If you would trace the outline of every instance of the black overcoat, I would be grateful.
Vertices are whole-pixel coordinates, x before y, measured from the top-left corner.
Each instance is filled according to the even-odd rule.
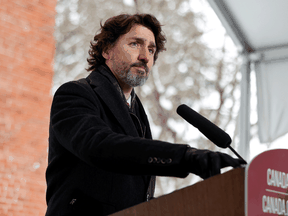
[[[147,117],[139,99],[136,95],[134,105],[137,112],[135,116],[141,120],[142,138],[135,126],[135,120],[123,98],[123,94],[116,79],[107,66],[102,65],[85,79],[65,83],[57,90],[54,96],[51,109],[49,139],[48,167],[46,172],[47,188],[46,200],[48,206],[46,216],[69,215],[107,215],[145,201],[153,196],[155,185],[154,175],[184,177],[188,175],[187,170],[183,168],[182,159],[187,147],[186,145],[174,144],[151,139],[151,134]]]

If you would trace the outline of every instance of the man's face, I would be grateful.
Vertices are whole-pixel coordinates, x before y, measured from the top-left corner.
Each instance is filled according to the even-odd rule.
[[[156,50],[155,39],[153,32],[147,28],[141,25],[134,25],[128,33],[119,37],[114,46],[105,53],[103,53],[103,57],[106,59],[106,63],[116,77],[120,84],[123,89],[123,86],[131,87],[142,86],[148,78],[151,69],[153,65],[154,59],[154,54]]]

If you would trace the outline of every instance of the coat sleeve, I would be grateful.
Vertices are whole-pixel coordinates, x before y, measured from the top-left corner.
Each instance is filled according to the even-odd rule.
[[[173,144],[156,140],[152,140],[136,137],[129,136],[124,134],[113,132],[106,122],[103,119],[101,110],[103,110],[102,105],[95,95],[94,91],[89,86],[76,82],[70,82],[61,86],[57,91],[54,96],[51,109],[50,130],[50,136],[54,136],[59,144],[78,158],[91,166],[95,166],[108,171],[134,175],[148,175],[171,176],[185,178],[188,174],[187,169],[183,164],[183,157],[188,145]]]

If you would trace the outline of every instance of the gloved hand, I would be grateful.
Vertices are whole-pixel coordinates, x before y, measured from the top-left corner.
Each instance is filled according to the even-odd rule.
[[[230,155],[223,153],[219,152],[215,152],[208,150],[202,150],[194,148],[188,147],[184,156],[184,160],[186,165],[189,172],[197,175],[204,179],[208,178],[210,177],[221,173],[220,169],[226,167],[231,166],[235,168],[240,166],[242,164],[246,164],[246,162],[240,159],[235,159],[230,156]]]

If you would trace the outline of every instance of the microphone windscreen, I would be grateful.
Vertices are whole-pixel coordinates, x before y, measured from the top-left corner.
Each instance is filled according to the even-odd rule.
[[[227,148],[231,143],[232,141],[229,135],[213,123],[186,105],[182,104],[177,108],[176,112],[184,119],[195,127],[202,133],[211,141],[219,147],[223,148]]]

